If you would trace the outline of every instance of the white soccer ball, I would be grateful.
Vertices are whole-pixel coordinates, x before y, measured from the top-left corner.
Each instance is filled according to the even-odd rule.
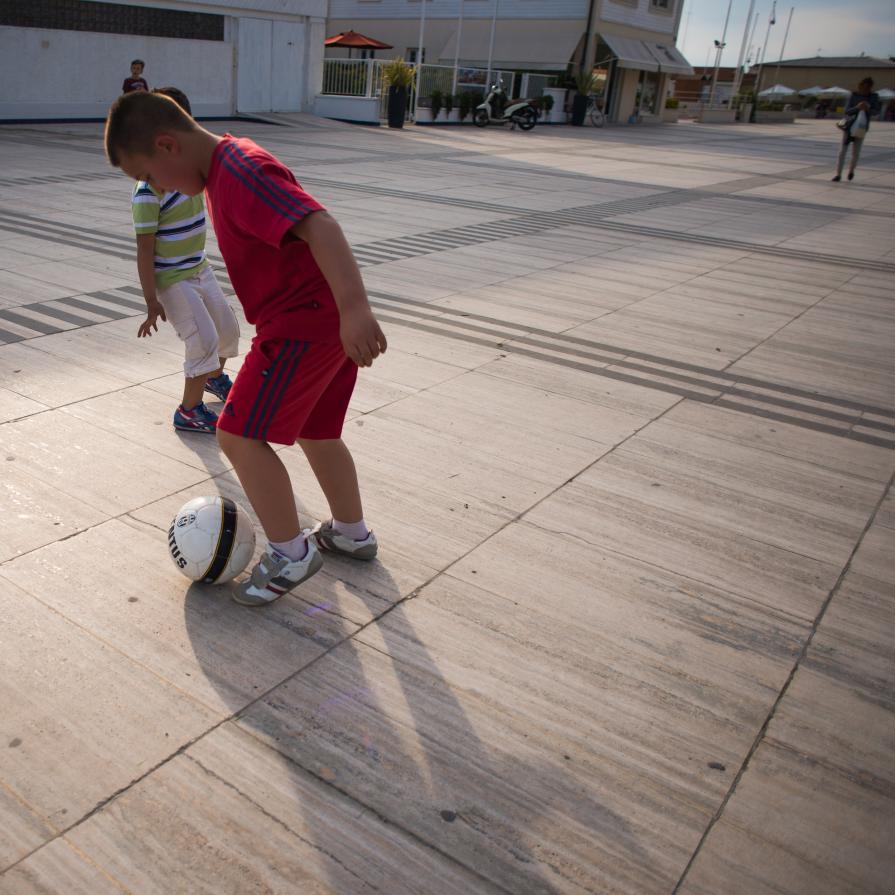
[[[196,498],[183,505],[174,518],[168,532],[169,552],[177,568],[189,579],[206,583],[223,583],[232,579],[245,569],[253,555],[255,547],[255,532],[251,519],[240,505],[228,498],[214,496]]]

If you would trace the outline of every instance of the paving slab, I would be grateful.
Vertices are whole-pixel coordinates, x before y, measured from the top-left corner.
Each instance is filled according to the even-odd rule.
[[[329,556],[321,573],[272,606],[253,611],[230,601],[231,586],[190,586],[165,555],[169,520],[188,498],[219,493],[251,507],[215,440],[175,435],[169,420],[182,391],[182,345],[167,324],[150,341],[135,338],[142,311],[130,223],[130,182],[107,166],[96,122],[0,127],[0,613],[0,893],[327,892],[464,893],[884,893],[894,873],[888,832],[895,822],[892,709],[895,561],[895,367],[891,362],[895,127],[875,125],[858,184],[829,184],[837,142],[827,122],[801,121],[792,126],[539,127],[527,135],[493,128],[359,128],[300,115],[211,125],[253,138],[282,157],[344,224],[391,348],[360,377],[344,427],[381,552],[370,564]],[[299,447],[280,447],[304,526],[331,515]],[[238,308],[243,340],[228,370],[238,373],[253,332]],[[236,303],[213,233],[208,254]]]
[[[120,651],[66,619],[19,588],[4,574],[0,579],[0,603],[3,607],[2,698],[4,709],[4,745],[0,757],[4,812],[11,811],[10,828],[19,831],[8,859],[18,860],[29,851],[42,827],[56,832],[69,826],[117,790],[126,786],[210,727],[215,717],[209,710]]]

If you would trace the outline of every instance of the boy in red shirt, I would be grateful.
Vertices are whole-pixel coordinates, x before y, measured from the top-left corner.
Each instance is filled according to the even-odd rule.
[[[359,366],[369,366],[386,348],[386,340],[370,308],[358,268],[341,228],[319,203],[303,191],[288,168],[250,140],[212,134],[202,128],[168,97],[140,92],[118,97],[106,121],[105,146],[110,162],[133,179],[149,181],[155,188],[196,195],[204,189],[220,250],[248,321],[256,325],[256,335],[218,421],[218,438],[264,528],[270,545],[248,580],[241,584],[233,598],[247,605],[262,605],[273,601],[317,572],[323,563],[317,547],[360,559],[372,559],[378,550],[375,535],[366,527],[353,458],[341,438],[341,430]],[[333,518],[310,531],[302,531],[288,472],[270,443],[289,445],[299,443],[328,501]]]
[[[123,80],[122,93],[126,94],[131,92],[142,91],[149,91],[148,83],[142,75],[146,64],[141,60],[136,59],[131,62],[131,76]]]

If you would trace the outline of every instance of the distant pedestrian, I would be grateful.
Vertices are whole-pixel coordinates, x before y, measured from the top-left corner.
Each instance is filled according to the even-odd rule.
[[[145,66],[144,60],[136,59],[131,62],[131,76],[124,80],[122,89],[122,93],[126,93],[142,91],[149,91],[148,82],[142,76]]]
[[[852,156],[847,178],[850,182],[853,179],[865,136],[869,128],[870,118],[880,114],[881,106],[878,94],[873,91],[873,78],[867,77],[860,82],[857,91],[852,93],[845,109],[845,119],[847,126],[844,131],[837,163],[836,173],[831,181],[840,182],[849,144],[852,144]],[[864,128],[859,126],[862,111],[864,115],[862,120],[865,124]]]

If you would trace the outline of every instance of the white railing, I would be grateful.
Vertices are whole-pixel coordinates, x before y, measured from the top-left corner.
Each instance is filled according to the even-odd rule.
[[[322,94],[374,98],[381,97],[380,116],[386,118],[387,102],[387,91],[383,78],[383,68],[386,61],[373,59],[324,59],[323,82]],[[423,64],[420,68],[417,79],[409,92],[408,113],[418,108],[415,92],[418,82],[420,89],[419,105],[426,106],[433,92],[437,90],[444,94],[456,93],[473,90],[484,93],[489,74],[486,69],[460,67],[456,73],[456,91],[455,88],[455,67]],[[512,82],[512,73],[491,70],[490,76],[491,84],[503,79],[509,91]],[[530,79],[537,79],[543,76],[532,74]],[[530,86],[535,87],[536,81],[532,80]]]
[[[382,91],[382,61],[373,59],[324,59],[322,94],[368,97],[379,96]]]

